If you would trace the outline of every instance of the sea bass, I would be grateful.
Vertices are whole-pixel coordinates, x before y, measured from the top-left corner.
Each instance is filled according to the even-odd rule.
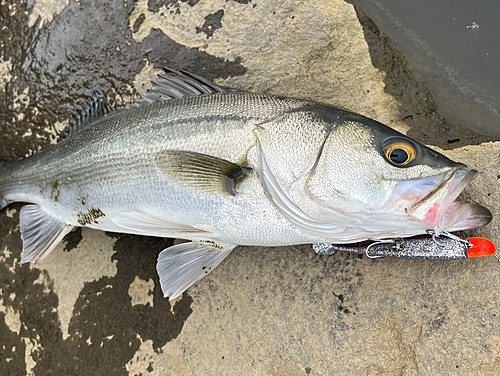
[[[415,236],[432,229],[436,234],[479,227],[491,222],[491,214],[484,206],[454,201],[476,172],[448,158],[378,122],[346,110],[306,100],[246,92],[219,86],[191,73],[166,69],[166,74],[153,83],[153,88],[136,103],[123,110],[113,110],[100,91],[95,90],[76,112],[61,142],[25,159],[15,161],[4,159],[0,161],[0,209],[13,202],[26,202],[20,213],[20,229],[23,242],[22,263],[42,260],[76,225],[113,232],[185,239],[190,241],[167,248],[159,254],[157,269],[165,297],[175,298],[218,265],[238,245],[265,246],[324,243],[351,243],[363,240]]]

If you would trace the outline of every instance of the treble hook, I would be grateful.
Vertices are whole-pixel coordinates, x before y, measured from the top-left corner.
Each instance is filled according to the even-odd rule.
[[[370,238],[368,239],[375,242],[370,244],[369,244],[366,249],[365,253],[367,257],[372,259],[385,257],[376,255],[371,256],[369,253],[369,250],[372,246],[380,244],[390,244],[395,243],[394,240],[388,239],[387,240],[379,239],[380,240]]]
[[[469,249],[473,247],[473,245],[468,238],[461,238],[458,236],[448,232],[449,231],[443,231],[442,234],[447,237],[452,239],[463,243],[468,245]]]
[[[443,248],[446,246],[445,244],[441,243],[438,241],[439,235],[437,235],[435,231],[431,229],[426,230],[426,232],[428,235],[432,236],[432,240],[438,245]]]

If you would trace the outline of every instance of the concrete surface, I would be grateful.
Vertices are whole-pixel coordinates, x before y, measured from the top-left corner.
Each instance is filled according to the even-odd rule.
[[[497,63],[500,57],[500,27],[498,20],[500,13],[500,3],[496,0],[461,1],[453,0],[426,0],[412,1],[390,0],[351,0],[353,4],[359,5],[376,24],[379,29],[389,36],[390,44],[403,52],[413,73],[431,90],[439,112],[449,120],[461,123],[481,134],[500,137],[500,71]]]
[[[162,298],[155,267],[156,255],[174,240],[102,233],[86,229],[76,230],[39,265],[19,265],[21,246],[18,222],[20,203],[0,212],[0,368],[2,375],[432,375],[500,375],[500,311],[499,304],[500,266],[492,257],[461,262],[423,262],[369,258],[350,255],[316,256],[310,246],[279,248],[238,248],[214,271],[173,302]],[[482,172],[462,196],[490,207],[495,217],[492,224],[476,233],[499,243],[499,142],[448,121],[437,112],[431,92],[413,76],[402,53],[389,46],[387,39],[361,10],[341,0],[321,1],[199,0],[128,1],[37,1],[5,0],[0,2],[0,156],[20,158],[54,143],[75,106],[94,87],[101,87],[115,106],[124,106],[146,90],[150,81],[163,65],[191,70],[224,85],[250,90],[309,98],[346,107],[383,122]]]

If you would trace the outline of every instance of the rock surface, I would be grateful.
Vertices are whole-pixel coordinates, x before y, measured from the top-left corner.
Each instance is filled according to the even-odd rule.
[[[400,375],[500,375],[500,311],[499,304],[500,266],[492,257],[459,262],[424,262],[367,258],[350,255],[316,256],[309,245],[281,248],[238,247],[217,269],[173,302],[163,299],[155,269],[156,255],[174,240],[101,233],[86,229],[75,231],[39,265],[20,265],[19,203],[0,213],[0,368],[5,375],[128,375]],[[94,87],[101,87],[115,106],[125,106],[148,88],[149,82],[165,66],[188,69],[224,85],[249,90],[309,98],[346,107],[385,123],[482,172],[463,195],[490,208],[496,220],[476,233],[499,243],[499,143],[447,121],[436,112],[431,93],[413,77],[402,54],[391,48],[372,22],[360,10],[341,0],[321,1],[284,0],[279,3],[247,0],[81,1],[36,0],[29,5],[20,0],[0,2],[0,78],[0,156],[20,158],[54,143],[76,104]]]

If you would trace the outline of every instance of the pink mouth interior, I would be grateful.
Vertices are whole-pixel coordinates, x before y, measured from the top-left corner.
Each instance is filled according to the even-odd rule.
[[[455,200],[468,183],[472,180],[477,172],[464,167],[460,167],[455,170],[439,175],[427,178],[410,181],[398,182],[393,192],[393,197],[400,197],[395,200],[402,209],[408,214],[409,218],[427,223],[430,228],[434,229],[438,233],[460,224],[469,228],[478,227],[485,224],[485,213],[478,215],[480,208],[487,210],[477,205],[457,203]]]

